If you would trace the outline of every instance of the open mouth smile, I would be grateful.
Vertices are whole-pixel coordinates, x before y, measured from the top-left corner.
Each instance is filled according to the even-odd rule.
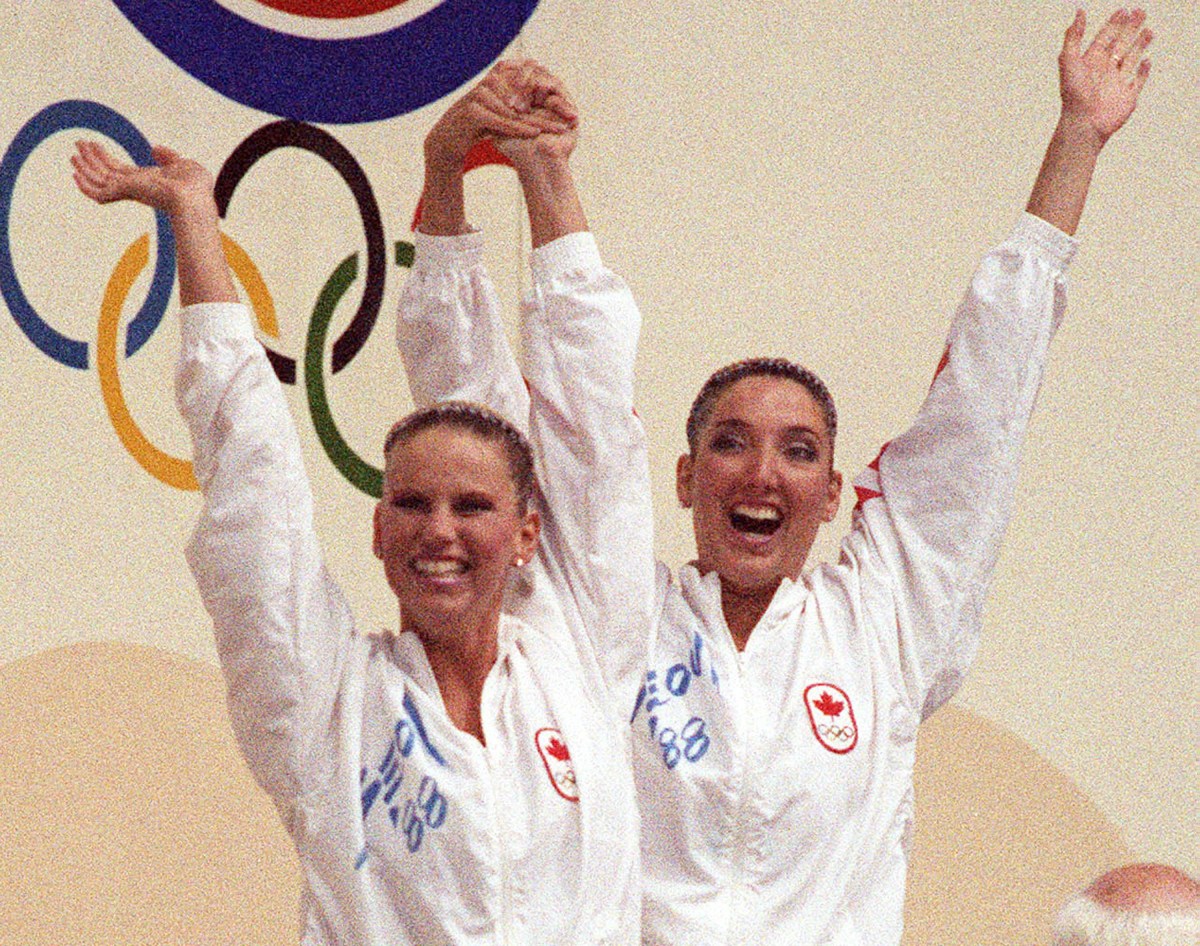
[[[470,567],[464,562],[451,559],[418,559],[412,563],[413,570],[423,577],[438,579],[446,579],[460,576],[466,573]]]
[[[769,537],[776,533],[783,524],[783,514],[774,506],[739,504],[730,511],[729,520],[733,529],[740,533],[760,537]]]

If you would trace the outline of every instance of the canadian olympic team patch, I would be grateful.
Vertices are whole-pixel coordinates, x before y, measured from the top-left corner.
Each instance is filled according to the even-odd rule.
[[[559,730],[555,728],[541,728],[535,734],[535,743],[552,785],[563,798],[572,802],[579,802],[579,795],[575,773],[568,748]]]
[[[820,744],[829,751],[838,754],[849,753],[856,745],[858,732],[850,699],[840,687],[826,682],[807,686],[804,695],[805,702],[813,732]]]
[[[497,59],[521,29],[537,5],[537,0],[442,0],[409,20],[396,18],[407,4],[402,0],[224,0],[112,0],[117,8],[144,37],[174,64],[204,84],[235,101],[279,117],[307,122],[343,124],[379,121],[412,111],[454,91]],[[377,31],[364,33],[361,25],[338,34],[332,27],[338,21],[382,24]],[[311,24],[319,25],[318,35],[312,35]]]

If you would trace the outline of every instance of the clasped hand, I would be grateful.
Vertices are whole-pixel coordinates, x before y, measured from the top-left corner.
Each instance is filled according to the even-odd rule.
[[[566,160],[573,150],[577,139],[578,113],[561,80],[533,60],[499,61],[479,83],[448,109],[425,139],[426,163],[459,171],[468,153],[481,140],[488,139],[520,169],[522,163],[537,153]]]

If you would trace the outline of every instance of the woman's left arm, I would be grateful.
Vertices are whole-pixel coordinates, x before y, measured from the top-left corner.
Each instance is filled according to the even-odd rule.
[[[397,341],[417,408],[440,400],[455,399],[483,403],[525,430],[528,425],[528,398],[519,368],[508,343],[501,317],[499,300],[483,266],[483,238],[467,221],[464,191],[464,164],[472,149],[485,141],[531,139],[545,132],[564,132],[571,128],[575,114],[561,102],[544,100],[533,109],[521,83],[524,65],[502,60],[474,87],[453,103],[432,127],[424,142],[425,177],[414,264],[398,304]]]
[[[546,500],[544,539],[547,565],[578,610],[579,645],[595,656],[599,671],[623,712],[634,698],[645,666],[655,588],[652,513],[645,433],[633,407],[634,367],[641,316],[627,284],[603,265],[589,228],[568,162],[577,141],[574,126],[564,132],[496,142],[517,168],[529,217],[533,245],[532,288],[524,306],[523,333],[530,401],[530,439],[535,453],[540,488]],[[531,106],[549,105],[574,115],[574,108],[559,81],[534,63],[525,63]]]
[[[1065,273],[1076,247],[1072,234],[1081,216],[1098,155],[1105,142],[1130,117],[1149,70],[1141,56],[1151,39],[1141,12],[1118,12],[1111,17],[1084,54],[1080,52],[1085,19],[1080,12],[1067,32],[1059,62],[1063,109],[1023,218],[1010,238],[984,258],[955,316],[945,352],[928,395],[912,427],[884,447],[876,461],[856,481],[855,528],[843,548],[848,558],[880,573],[893,590],[886,625],[899,633],[900,669],[915,706],[928,715],[959,687],[978,646],[984,600],[1011,513],[1022,445],[1041,382],[1049,345],[1066,307]]]
[[[1065,36],[1059,59],[1061,114],[1025,209],[1063,232],[1073,236],[1080,221],[1099,154],[1110,137],[1124,125],[1134,111],[1140,93],[1150,73],[1150,60],[1143,57],[1154,36],[1145,26],[1145,11],[1118,11],[1111,16],[1084,52],[1081,47],[1087,18],[1079,9]]]

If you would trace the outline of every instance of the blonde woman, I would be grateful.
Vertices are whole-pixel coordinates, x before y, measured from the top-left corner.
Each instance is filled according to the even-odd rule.
[[[384,493],[374,511],[374,549],[399,606],[399,634],[373,636],[359,630],[320,552],[300,445],[280,388],[237,295],[222,253],[211,178],[198,164],[160,147],[149,169],[116,162],[98,145],[81,142],[74,162],[79,189],[99,202],[135,200],[167,213],[175,230],[182,304],[177,399],[191,432],[204,505],[187,556],[215,630],[233,728],[254,775],[277,805],[297,850],[303,875],[303,944],[636,944],[640,934],[639,858],[626,699],[611,683],[609,652],[596,645],[647,622],[653,567],[648,537],[620,531],[611,517],[636,510],[649,517],[648,499],[610,506],[605,468],[582,472],[579,486],[598,501],[586,515],[559,519],[536,487],[535,450],[516,427],[485,407],[462,402],[428,406],[396,424],[385,439]],[[564,385],[557,376],[530,377],[532,388],[550,409],[566,410],[582,397],[621,445],[622,484],[645,463],[644,440],[632,411],[632,371],[604,377],[603,399],[586,372]],[[583,336],[561,310],[551,276],[538,269],[530,316],[550,338],[566,332],[583,353],[606,339]],[[563,97],[503,127],[509,137],[567,131],[574,111]],[[636,334],[637,311],[619,288],[608,311]],[[599,545],[610,559],[603,583],[592,566]],[[535,211],[544,197],[529,193]]]

